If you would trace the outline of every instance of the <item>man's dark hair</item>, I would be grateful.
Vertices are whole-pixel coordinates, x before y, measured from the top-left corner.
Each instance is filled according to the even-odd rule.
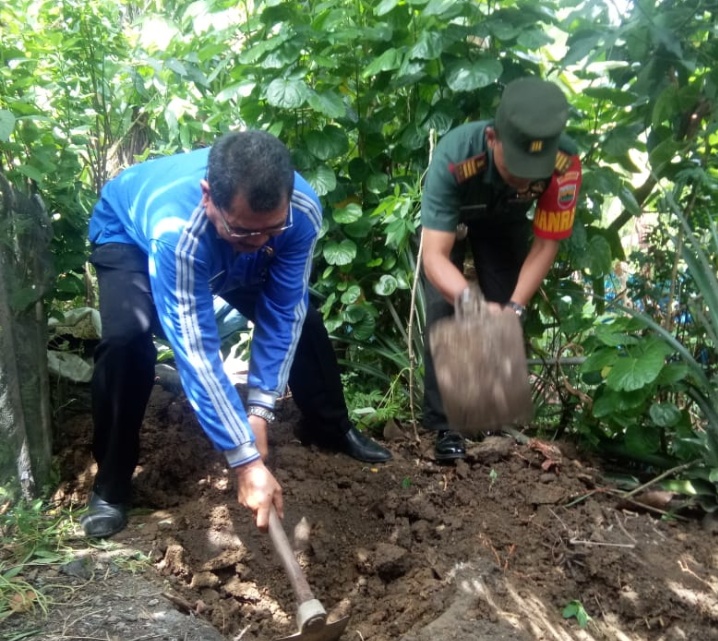
[[[216,141],[209,154],[207,176],[212,202],[222,210],[228,210],[235,196],[241,193],[246,199],[248,204],[254,212],[263,213],[275,210],[281,203],[284,198],[291,198],[294,185],[294,170],[289,152],[285,145],[274,136],[266,132],[255,130],[226,134]]]

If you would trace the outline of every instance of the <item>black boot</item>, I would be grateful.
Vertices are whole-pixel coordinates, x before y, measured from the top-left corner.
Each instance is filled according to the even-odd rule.
[[[456,432],[446,430],[442,430],[437,433],[435,445],[435,460],[438,462],[448,462],[459,459],[465,458],[466,453],[464,437]]]
[[[85,534],[88,538],[106,538],[114,535],[123,530],[127,524],[127,509],[125,505],[121,504],[114,504],[104,501],[100,496],[93,492],[90,497],[88,505],[88,511],[79,519]]]
[[[392,458],[391,452],[361,432],[354,425],[340,438],[339,450],[351,457],[357,460],[370,463],[375,463],[386,462]]]
[[[304,446],[312,445],[340,452],[362,462],[375,463],[386,462],[392,458],[391,452],[361,432],[352,424],[346,432],[339,432],[340,427],[331,430],[311,428],[311,422],[304,419],[295,429],[295,435]]]

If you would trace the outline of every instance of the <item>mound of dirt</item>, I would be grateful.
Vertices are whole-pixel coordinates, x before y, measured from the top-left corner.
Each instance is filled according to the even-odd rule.
[[[520,445],[512,439],[493,436],[471,446],[467,459],[447,468],[432,461],[432,441],[427,435],[393,434],[391,462],[373,467],[345,456],[301,445],[293,433],[300,417],[290,400],[285,400],[270,437],[271,467],[285,490],[285,527],[316,596],[333,617],[350,614],[344,641],[515,640],[668,641],[718,639],[718,558],[714,531],[697,521],[663,518],[656,508],[625,500],[603,480],[601,470],[568,448],[532,440]],[[78,539],[75,562],[51,573],[40,568],[32,578],[50,599],[47,615],[38,609],[6,619],[0,638],[18,638],[31,630],[35,639],[195,639],[270,640],[296,633],[294,594],[267,536],[256,531],[249,513],[237,504],[234,483],[221,455],[211,448],[184,397],[155,387],[143,430],[141,462],[135,478],[135,501],[129,527],[107,545],[89,548]],[[62,420],[58,459],[63,479],[56,496],[66,505],[83,506],[92,480],[89,415],[80,401]]]

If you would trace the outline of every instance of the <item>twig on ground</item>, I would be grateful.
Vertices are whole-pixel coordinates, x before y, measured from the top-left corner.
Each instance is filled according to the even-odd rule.
[[[548,507],[549,512],[557,519],[567,533],[571,534],[571,531],[563,520],[557,515],[553,509],[549,508]]]
[[[568,541],[572,545],[581,545],[601,547],[631,548],[631,549],[636,547],[635,543],[616,543],[604,542],[585,540],[581,540],[573,538]]]
[[[636,539],[631,535],[629,533],[621,521],[620,517],[616,513],[616,520],[618,524],[618,525],[626,537],[630,540],[635,544],[636,543]]]
[[[630,504],[638,508],[675,519],[687,522],[689,519],[674,513],[654,507],[633,499],[627,498],[623,492],[616,490],[605,489],[604,492],[620,498]]]
[[[712,593],[716,594],[718,591],[714,585],[697,575],[693,570],[688,567],[687,563],[683,560],[679,560],[678,563],[679,566],[683,572],[688,574],[707,587]]]
[[[603,493],[618,497],[632,505],[640,508],[663,516],[668,516],[683,521],[690,520],[672,512],[660,509],[630,498],[629,494],[625,493],[619,490],[608,488],[596,488],[582,495],[565,505],[566,508],[572,507],[598,493]],[[659,479],[654,479],[651,483],[657,480]],[[636,490],[629,493],[633,494]]]
[[[597,489],[593,489],[586,493],[581,495],[569,503],[564,506],[567,508],[569,508],[589,498],[602,490]]]
[[[693,461],[693,462],[686,463],[667,470],[651,480],[630,491],[622,495],[623,498],[628,499],[669,476],[677,473],[694,466],[697,462]]]
[[[661,539],[665,541],[667,539],[666,535],[654,527],[652,529]]]
[[[167,599],[182,610],[188,613],[195,613],[195,606],[188,601],[182,598],[183,597],[176,596],[166,592],[162,592],[161,595]]]
[[[606,616],[605,610],[604,609],[597,595],[593,595],[594,600],[595,600],[600,612],[603,619],[605,620]]]
[[[69,633],[76,623],[88,617],[101,613],[105,611],[104,609],[99,609],[92,611],[83,613],[75,618],[68,622],[68,617],[64,617],[62,629],[62,636],[72,636]]]

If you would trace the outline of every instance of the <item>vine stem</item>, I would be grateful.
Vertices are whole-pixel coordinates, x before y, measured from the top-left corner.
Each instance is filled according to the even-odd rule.
[[[407,330],[407,337],[409,362],[413,365],[415,362],[413,335],[414,327],[414,319],[416,315],[416,297],[420,276],[423,242],[423,234],[420,234],[420,239],[412,287],[409,323]],[[414,402],[414,367],[410,367],[409,376],[409,390],[410,410],[415,439],[418,443],[419,439],[417,426],[416,413]],[[431,129],[429,133],[429,164],[431,163],[436,143],[437,135],[435,129]],[[421,195],[421,182],[418,190]]]

